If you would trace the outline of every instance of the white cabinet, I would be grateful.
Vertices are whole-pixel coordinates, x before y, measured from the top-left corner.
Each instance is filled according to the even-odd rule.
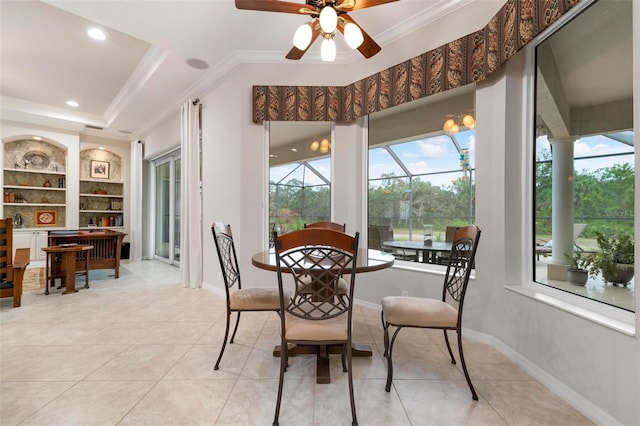
[[[14,250],[18,248],[30,248],[30,257],[32,261],[45,261],[45,254],[41,249],[48,246],[48,231],[38,230],[20,230],[14,229],[13,242]]]

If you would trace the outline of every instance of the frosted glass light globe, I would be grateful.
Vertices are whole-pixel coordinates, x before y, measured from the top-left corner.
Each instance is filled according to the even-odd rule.
[[[336,30],[338,19],[337,13],[333,7],[329,6],[325,6],[320,13],[319,17],[321,29],[326,33],[332,33]]]
[[[321,46],[321,57],[322,61],[331,62],[335,61],[336,55],[336,47],[335,43],[333,39],[324,39]]]
[[[307,23],[300,26],[296,31],[294,35],[293,42],[294,46],[300,50],[306,50],[311,42],[312,34],[312,30],[310,25]]]
[[[363,43],[364,39],[362,32],[359,27],[355,24],[348,22],[344,27],[344,36],[347,43],[352,49],[356,49]]]

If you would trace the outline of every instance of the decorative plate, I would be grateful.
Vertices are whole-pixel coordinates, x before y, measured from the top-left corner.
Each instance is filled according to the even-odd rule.
[[[46,169],[50,162],[48,155],[43,152],[37,151],[29,151],[23,155],[23,160],[25,164],[25,168],[40,169]]]

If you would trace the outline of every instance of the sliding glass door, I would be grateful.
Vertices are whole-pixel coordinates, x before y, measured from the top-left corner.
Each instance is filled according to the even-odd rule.
[[[155,176],[154,180],[155,188],[155,207],[154,257],[172,264],[178,264],[180,260],[180,181],[181,159],[179,153],[173,153],[154,161]]]

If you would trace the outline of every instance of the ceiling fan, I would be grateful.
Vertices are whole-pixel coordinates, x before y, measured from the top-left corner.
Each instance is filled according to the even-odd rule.
[[[313,42],[322,34],[321,56],[323,61],[335,61],[336,49],[334,39],[336,29],[343,34],[348,45],[353,49],[358,49],[363,56],[370,58],[379,52],[381,48],[347,13],[352,11],[397,1],[399,0],[306,0],[305,4],[276,0],[235,0],[236,8],[241,9],[310,15],[311,20],[299,27],[294,36],[294,47],[286,54],[287,59],[297,60],[301,58]]]

